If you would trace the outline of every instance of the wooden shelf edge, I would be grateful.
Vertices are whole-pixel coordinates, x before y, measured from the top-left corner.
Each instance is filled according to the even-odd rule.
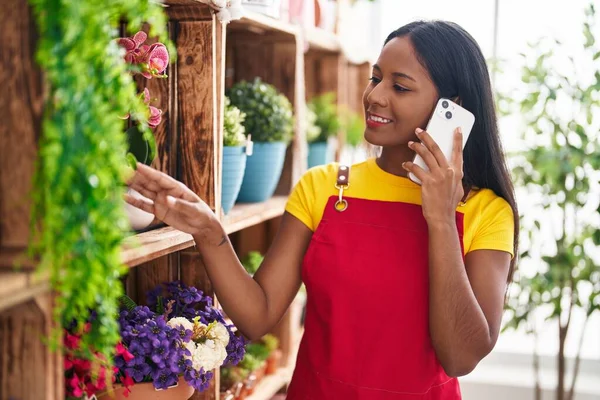
[[[253,394],[247,397],[246,400],[270,400],[279,390],[290,382],[293,371],[293,367],[281,367],[273,375],[265,376],[258,384],[254,390]]]
[[[135,235],[126,239],[122,253],[122,262],[129,266],[133,267],[171,253],[188,248],[194,245],[194,238],[189,234],[182,232],[171,227],[164,227]]]
[[[334,53],[338,53],[342,52],[342,48],[340,42],[338,38],[335,34],[326,31],[320,28],[314,28],[308,29],[304,32],[304,37],[309,45],[309,49],[324,51]]]
[[[232,21],[229,25],[233,28],[244,27],[242,26],[251,27],[257,30],[274,32],[277,33],[282,33],[296,38],[299,33],[299,29],[296,25],[290,24],[256,12],[245,11],[244,16],[241,20]]]
[[[22,303],[24,303],[50,290],[50,284],[46,277],[38,276],[36,272],[0,272],[0,311],[2,311]]]
[[[287,196],[275,196],[265,202],[261,203],[257,203],[239,204],[234,206],[230,213],[222,218],[222,222],[227,234],[233,233],[283,215],[287,201]]]

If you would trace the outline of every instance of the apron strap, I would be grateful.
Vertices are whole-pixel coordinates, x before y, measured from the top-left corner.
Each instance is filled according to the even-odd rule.
[[[347,200],[343,198],[343,193],[345,189],[348,189],[349,185],[349,178],[350,168],[345,165],[340,165],[338,169],[337,175],[337,179],[335,187],[339,190],[339,196],[334,206],[338,212],[342,212],[346,210],[348,206]]]

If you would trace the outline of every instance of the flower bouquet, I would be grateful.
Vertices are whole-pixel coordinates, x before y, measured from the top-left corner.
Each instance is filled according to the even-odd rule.
[[[119,318],[121,341],[115,350],[114,369],[109,375],[101,359],[97,357],[99,366],[94,367],[88,362],[68,353],[65,362],[67,396],[74,398],[90,398],[95,395],[99,399],[147,398],[151,395],[158,398],[159,390],[164,399],[189,399],[195,390],[202,391],[207,389],[214,374],[213,370],[224,365],[236,365],[244,358],[246,341],[243,337],[238,336],[233,325],[227,324],[221,312],[213,307],[212,299],[193,287],[189,287],[179,282],[172,282],[159,286],[148,293],[148,301],[151,307],[137,305],[127,296],[121,297],[122,308]],[[77,349],[77,336],[66,332],[65,348]]]

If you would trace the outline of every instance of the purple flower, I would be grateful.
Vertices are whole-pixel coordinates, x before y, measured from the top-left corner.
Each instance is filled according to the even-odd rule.
[[[166,370],[153,371],[151,375],[153,382],[153,386],[157,389],[166,389],[171,386],[175,385],[178,381],[178,375]]]
[[[185,379],[188,384],[193,387],[197,390],[201,392],[207,389],[210,385],[210,381],[213,377],[213,372],[207,372],[205,373],[202,369],[199,371],[194,370],[193,368],[190,368],[185,371],[184,376]]]

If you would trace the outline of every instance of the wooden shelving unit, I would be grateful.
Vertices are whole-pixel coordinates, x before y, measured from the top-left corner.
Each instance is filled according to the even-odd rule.
[[[159,154],[153,166],[182,181],[221,216],[220,200],[224,91],[237,81],[259,77],[278,88],[293,104],[296,123],[293,139],[288,149],[284,169],[275,196],[262,204],[237,204],[221,221],[241,258],[250,250],[265,252],[276,233],[290,190],[306,170],[307,148],[302,121],[305,101],[314,95],[335,90],[341,103],[360,110],[359,94],[367,77],[363,67],[348,62],[336,35],[317,29],[304,31],[296,26],[255,13],[248,13],[245,18],[225,26],[219,23],[209,7],[195,0],[166,0],[169,34],[177,50],[177,62],[167,69],[168,79],[153,79],[138,83],[147,86],[156,100],[155,105],[163,110],[163,122],[155,129]],[[25,252],[29,238],[29,195],[43,112],[43,75],[36,66],[34,54],[37,37],[31,11],[26,0],[9,0],[0,17],[0,34],[10,57],[1,58],[0,85],[6,89],[12,105],[0,110],[6,128],[0,136],[0,288],[0,398],[41,399],[62,399],[62,362],[59,355],[49,353],[41,339],[51,329],[53,299],[47,278],[35,275],[31,267],[15,272],[10,266]],[[123,246],[122,261],[131,268],[125,282],[126,291],[134,299],[143,301],[145,292],[161,282],[179,279],[208,293],[213,292],[192,236],[167,226],[159,225],[128,238]],[[286,366],[262,382],[250,399],[267,400],[290,380],[300,334],[298,323],[302,306],[297,306],[274,329],[286,358]],[[209,390],[193,396],[194,400],[219,399],[218,378]],[[15,347],[10,340],[16,332],[22,332],[27,348]],[[35,381],[21,371],[36,371]],[[3,368],[11,365],[10,374]]]

